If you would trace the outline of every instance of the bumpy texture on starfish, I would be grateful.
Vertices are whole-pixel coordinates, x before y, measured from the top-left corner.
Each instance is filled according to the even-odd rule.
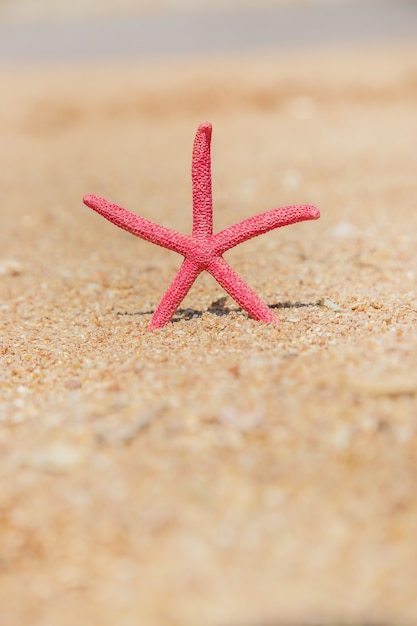
[[[271,310],[228,264],[222,256],[226,251],[243,242],[276,228],[302,221],[318,219],[321,215],[316,207],[307,205],[281,207],[258,215],[231,226],[213,235],[212,211],[211,163],[210,152],[212,128],[210,123],[206,122],[199,125],[193,146],[192,166],[193,224],[192,235],[183,234],[157,224],[130,212],[102,198],[92,195],[85,196],[83,200],[85,204],[119,227],[141,238],[179,253],[185,257],[181,267],[159,304],[149,324],[149,329],[161,328],[168,323],[200,273],[204,270],[208,271],[239,305],[248,312],[253,319],[268,323],[278,323],[277,319]]]

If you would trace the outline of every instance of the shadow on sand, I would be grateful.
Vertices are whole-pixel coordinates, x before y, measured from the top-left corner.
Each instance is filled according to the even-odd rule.
[[[219,317],[229,315],[230,313],[243,311],[241,307],[233,307],[233,308],[226,306],[227,295],[213,302],[204,310],[199,310],[191,308],[183,308],[177,309],[175,315],[172,319],[172,322],[176,322],[180,321],[193,319],[201,317],[205,313],[210,313]],[[297,301],[296,302],[287,301],[267,305],[272,309],[291,309],[311,307],[317,307],[321,306],[319,301],[306,303]],[[154,310],[149,311],[132,312],[117,312],[117,315],[122,316],[139,316],[152,315]]]

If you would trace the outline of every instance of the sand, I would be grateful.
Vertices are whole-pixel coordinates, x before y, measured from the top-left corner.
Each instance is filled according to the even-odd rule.
[[[417,58],[415,46],[331,50],[197,62],[1,69],[0,123],[2,142],[0,161],[1,217],[0,244],[0,606],[4,626],[138,626],[278,626],[290,624],[416,624],[417,607],[417,335],[416,256]],[[160,331],[147,332],[149,319],[180,263],[181,258],[119,230],[82,205],[84,193],[100,194],[150,219],[187,233],[191,225],[190,157],[195,128],[204,119],[212,121],[215,230],[255,214],[284,204],[311,203],[320,207],[322,219],[274,231],[232,250],[224,256],[273,308],[281,324],[265,325],[249,319],[230,298],[213,307],[226,294],[209,275],[201,275],[173,322]]]

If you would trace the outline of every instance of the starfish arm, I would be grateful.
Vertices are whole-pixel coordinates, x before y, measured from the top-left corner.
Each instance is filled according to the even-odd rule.
[[[318,219],[320,215],[319,211],[316,207],[308,205],[297,205],[278,208],[247,219],[231,226],[213,236],[216,253],[221,254],[239,244],[276,228],[303,221]]]
[[[193,224],[192,233],[194,237],[203,238],[212,235],[213,222],[212,213],[212,197],[211,166],[210,147],[211,143],[212,127],[210,123],[206,122],[199,125],[195,138],[192,156],[192,185],[193,207]]]
[[[208,270],[219,283],[240,306],[247,311],[252,318],[267,323],[278,323],[277,318],[269,308],[252,289],[229,265],[222,257],[217,257],[209,265]]]
[[[187,253],[190,243],[190,237],[186,235],[157,224],[151,221],[141,217],[127,210],[100,197],[93,195],[88,195],[83,198],[84,204],[92,209],[117,226],[127,231],[136,236],[160,246],[174,251],[184,255]]]
[[[188,292],[201,270],[198,264],[194,261],[189,259],[185,259],[174,279],[165,293],[151,319],[148,328],[152,330],[162,327],[170,321],[176,310]]]

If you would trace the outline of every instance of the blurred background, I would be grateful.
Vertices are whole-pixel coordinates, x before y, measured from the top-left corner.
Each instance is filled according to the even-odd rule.
[[[355,3],[360,5],[370,1],[376,3],[381,0],[251,0],[228,0],[227,3],[221,0],[82,0],[0,0],[0,4],[7,15],[22,17],[38,16],[42,14],[57,15],[69,14],[80,15],[127,12],[135,12],[169,10],[204,10],[216,8],[273,7],[288,5],[297,6],[320,5],[336,5],[349,2],[351,4]],[[398,3],[393,0],[394,5]]]
[[[182,55],[216,53],[308,45],[338,44],[384,40],[414,40],[417,35],[417,2],[409,0],[230,0],[226,3],[222,0],[0,0],[0,60],[56,60],[79,58],[138,56],[158,57],[175,54]]]

